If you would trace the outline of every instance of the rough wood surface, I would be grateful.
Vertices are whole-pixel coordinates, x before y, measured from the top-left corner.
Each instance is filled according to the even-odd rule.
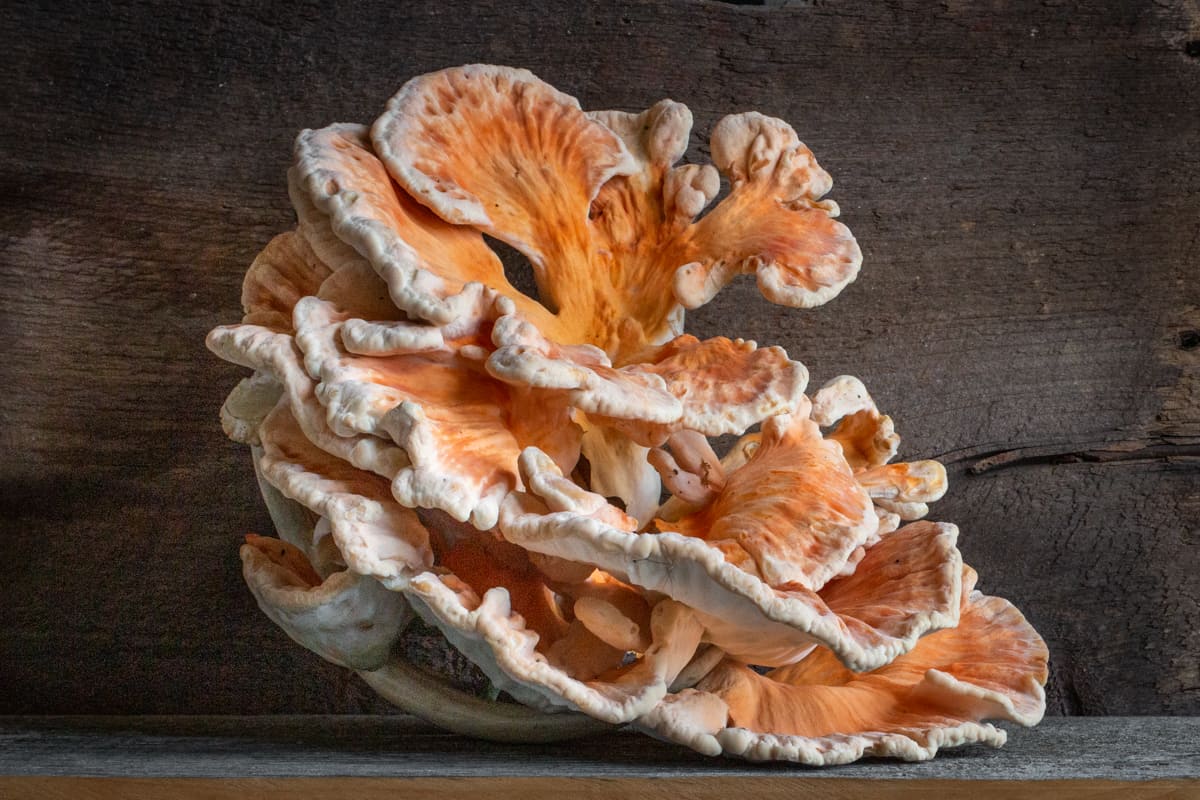
[[[484,796],[492,800],[558,800],[565,796],[582,800],[635,797],[641,800],[724,800],[732,796],[749,796],[761,800],[856,800],[868,795],[873,800],[924,800],[932,796],[978,800],[1010,800],[1014,797],[1053,800],[1195,800],[1198,790],[1194,782],[1166,780],[1134,784],[1100,780],[1050,781],[1031,784],[1006,781],[967,782],[953,781],[868,781],[860,779],[817,781],[806,777],[746,778],[708,778],[604,779],[544,777],[497,781],[493,778],[441,779],[434,778],[166,779],[60,778],[0,778],[0,786],[8,800],[156,800],[165,796],[182,800],[233,800],[250,797],[266,800],[393,800],[397,797],[419,797],[423,800],[459,800]]]
[[[245,450],[222,438],[216,409],[241,372],[204,351],[204,332],[237,316],[240,275],[263,244],[293,222],[284,182],[293,137],[302,127],[372,119],[405,78],[437,67],[480,60],[528,67],[590,108],[640,109],[667,95],[690,105],[697,119],[690,159],[705,157],[707,132],[723,113],[753,108],[791,121],[836,180],[834,195],[866,252],[862,277],[830,305],[810,313],[771,307],[744,281],[689,318],[692,333],[737,335],[784,346],[821,381],[844,372],[860,375],[905,436],[905,456],[942,458],[951,469],[951,490],[935,517],[960,524],[964,556],[981,571],[983,589],[1012,598],[1045,636],[1052,652],[1051,714],[1200,714],[1200,173],[1200,8],[1194,0],[1100,3],[1007,0],[986,4],[854,0],[770,8],[677,2],[422,2],[181,4],[166,15],[156,4],[91,2],[6,5],[0,136],[0,503],[1,713],[375,712],[387,710],[358,680],[302,651],[260,615],[240,580],[236,547],[243,532],[269,530]]]
[[[859,779],[872,781],[1114,781],[1189,780],[1200,790],[1200,719],[1175,717],[1052,718],[1034,730],[1008,727],[1010,740],[1001,750],[978,746],[949,750],[927,763],[869,760],[835,768],[809,769],[783,764],[753,764],[735,759],[711,758],[625,731],[576,741],[569,746],[484,743],[445,733],[407,716],[313,716],[249,717],[0,717],[0,776],[81,776],[121,778],[320,778],[324,777],[483,778],[561,777],[595,779],[717,778],[810,777],[818,780]]]

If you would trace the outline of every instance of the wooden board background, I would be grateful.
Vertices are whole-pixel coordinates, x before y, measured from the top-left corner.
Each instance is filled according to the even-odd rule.
[[[246,530],[269,531],[245,450],[221,436],[216,409],[242,371],[210,356],[201,343],[208,328],[237,319],[240,276],[260,247],[293,222],[283,180],[296,132],[335,121],[370,121],[407,77],[473,60],[524,66],[593,108],[641,109],[666,95],[690,105],[697,119],[690,160],[706,158],[706,134],[722,114],[751,108],[789,120],[835,178],[834,196],[866,253],[862,277],[829,306],[808,313],[770,306],[744,281],[689,318],[692,333],[737,335],[784,346],[821,381],[845,372],[860,375],[905,436],[903,456],[942,458],[953,483],[933,515],[962,527],[961,548],[987,591],[1012,598],[1049,641],[1053,662],[1050,714],[1200,714],[1200,5],[1191,0],[1149,2],[812,2],[773,8],[678,2],[431,2],[158,4],[90,2],[4,4],[5,57],[0,65],[0,512],[0,713],[218,713],[386,711],[358,680],[299,649],[260,615],[240,580],[236,546]]]

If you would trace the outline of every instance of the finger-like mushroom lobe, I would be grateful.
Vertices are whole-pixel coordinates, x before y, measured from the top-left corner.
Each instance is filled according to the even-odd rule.
[[[704,304],[738,273],[756,272],[760,291],[773,302],[803,308],[818,306],[833,298],[857,276],[863,255],[848,228],[833,219],[839,213],[836,203],[819,199],[833,187],[831,177],[818,166],[810,150],[801,143],[792,127],[780,120],[751,112],[725,117],[712,132],[711,149],[716,166],[728,177],[732,188],[728,197],[689,231],[686,252],[692,257],[675,274],[675,294],[688,309]]]
[[[833,182],[788,123],[752,111],[724,117],[710,131],[711,164],[688,160],[694,116],[681,102],[663,99],[642,112],[582,109],[578,101],[523,69],[473,64],[415,77],[402,86],[373,124],[335,124],[299,133],[286,183],[298,224],[269,241],[241,279],[241,310],[206,338],[211,351],[252,373],[240,377],[219,412],[227,436],[252,448],[256,474],[280,538],[249,536],[241,551],[244,578],[265,614],[291,637],[329,661],[355,670],[389,699],[463,733],[514,740],[573,735],[601,723],[634,725],[704,753],[836,764],[869,754],[928,759],[943,745],[1004,740],[985,717],[1034,724],[1042,713],[1047,652],[1035,632],[1006,601],[971,593],[976,574],[962,564],[955,525],[921,519],[947,490],[946,470],[934,460],[894,461],[901,439],[858,377],[838,376],[808,395],[809,370],[779,347],[723,335],[702,340],[684,332],[685,310],[704,304],[739,274],[754,274],[765,299],[798,309],[827,303],[856,279],[862,252],[827,195]],[[484,702],[405,662],[404,628],[414,612],[483,672],[500,701]],[[532,268],[536,291],[506,270],[523,256]]]

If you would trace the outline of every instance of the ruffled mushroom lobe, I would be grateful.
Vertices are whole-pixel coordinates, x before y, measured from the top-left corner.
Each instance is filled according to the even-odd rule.
[[[784,535],[777,541],[748,524],[743,546],[736,537],[742,523],[734,517],[726,537],[715,544],[700,536],[674,532],[638,532],[638,521],[567,479],[545,455],[531,449],[522,454],[520,465],[527,490],[510,496],[502,510],[499,529],[509,541],[531,551],[595,565],[618,578],[650,592],[664,594],[691,608],[705,628],[704,640],[751,664],[780,665],[800,659],[818,642],[831,648],[849,667],[858,670],[874,669],[911,648],[922,633],[954,623],[959,603],[961,560],[956,547],[956,527],[923,522],[884,537],[863,558],[890,559],[897,565],[886,571],[890,581],[868,571],[837,579],[855,588],[842,594],[844,614],[802,581],[824,588],[836,570],[805,557],[822,548],[835,548],[844,563],[855,549],[850,543],[868,538],[875,529],[860,523],[833,525],[846,519],[836,512],[793,545]],[[758,572],[754,553],[776,570],[789,569],[787,583],[772,587]],[[848,477],[846,482],[864,519],[875,519],[868,496]],[[736,477],[759,457],[758,453],[726,482],[726,491],[738,492]],[[684,519],[683,524],[699,534],[699,521]]]
[[[609,334],[590,331],[588,324],[605,315],[615,324],[621,316],[617,308],[605,312],[604,304],[614,302],[613,287],[588,266],[591,238],[586,216],[593,197],[610,177],[631,172],[636,166],[620,139],[605,126],[588,118],[573,98],[550,87],[525,70],[473,64],[411,79],[388,103],[388,108],[371,130],[375,151],[401,186],[447,222],[475,227],[521,251],[532,263],[541,298],[558,314],[560,337],[582,342]]]
[[[316,293],[325,279],[331,274],[330,268],[318,258],[304,238],[296,232],[288,232],[275,237],[255,259],[244,277],[241,300],[244,312],[243,323],[261,325],[290,332],[292,325],[292,311],[299,299]]]
[[[440,570],[417,575],[403,591],[423,618],[441,629],[449,641],[478,664],[497,686],[524,703],[548,711],[576,709],[609,723],[631,722],[659,702],[699,645],[702,629],[687,609],[664,600],[651,609],[640,595],[600,575],[569,585],[545,579],[522,549],[460,525],[460,532],[471,544],[460,541],[449,548]],[[632,663],[626,666],[627,644],[642,648]],[[563,615],[560,602],[572,613],[573,621]],[[453,524],[435,526],[442,531],[453,530]]]
[[[819,200],[832,188],[832,179],[817,164],[810,150],[800,142],[794,130],[783,121],[752,112],[724,117],[713,130],[710,145],[715,164],[731,181],[731,194],[690,230],[685,251],[692,258],[675,273],[675,294],[687,309],[705,304],[737,274],[754,272],[763,295],[774,303],[807,309],[828,302],[857,276],[862,254],[848,228],[833,219],[839,213],[835,202]]]
[[[957,627],[926,635],[910,652],[872,672],[861,674],[846,670],[827,649],[819,648],[802,661],[762,675],[727,659],[690,690],[671,696],[640,722],[655,733],[708,753],[724,752],[754,760],[787,760],[812,765],[847,763],[867,755],[896,757],[912,761],[931,759],[940,748],[978,742],[1000,746],[1006,734],[983,720],[1000,718],[1028,726],[1038,723],[1044,712],[1048,653],[1040,637],[1008,601],[971,591]]]
[[[760,577],[770,586],[790,589],[794,584],[815,592],[836,574],[853,551],[877,530],[878,522],[868,493],[859,485],[837,447],[823,439],[816,424],[804,416],[779,415],[764,423],[759,448],[749,462],[730,476],[714,501],[696,513],[675,521],[656,520],[657,528],[700,538],[721,550],[727,560]]]
[[[517,248],[531,260],[541,297],[556,317],[536,320],[556,342],[597,344],[623,365],[643,346],[659,344],[682,332],[682,310],[704,304],[738,272],[757,272],[764,294],[772,301],[806,308],[831,300],[856,275],[862,255],[846,227],[831,220],[837,205],[819,199],[832,184],[785,122],[753,113],[722,119],[713,132],[712,147],[717,167],[729,176],[733,188],[729,197],[697,222],[691,222],[719,191],[719,174],[711,165],[672,166],[685,151],[693,117],[684,105],[666,100],[638,115],[615,111],[583,113],[576,102],[524,70],[473,64],[415,78],[401,89],[372,128],[373,148],[401,188],[447,222],[478,229]]]
[[[410,463],[393,475],[393,495],[406,507],[438,509],[485,530],[494,525],[500,501],[517,486],[516,461],[522,447],[536,445],[555,455],[569,470],[578,456],[579,436],[565,399],[533,396],[529,390],[493,379],[482,367],[492,321],[512,306],[503,299],[481,299],[475,321],[462,319],[442,327],[386,328],[349,317],[327,302],[308,297],[296,306],[297,342],[304,353],[308,372],[319,381],[316,391],[326,409],[328,424],[340,435],[366,434],[389,439],[406,452]],[[351,351],[373,349],[387,355],[364,355]]]
[[[285,541],[250,534],[241,549],[244,577],[262,610],[294,640],[331,662],[355,669],[376,669],[388,661],[393,646],[413,615],[403,596],[388,590],[372,578],[342,570],[322,580],[299,549]]]
[[[369,263],[387,285],[391,299],[399,309],[418,318],[442,324],[451,322],[470,311],[471,297],[461,295],[470,283],[486,285],[519,303],[525,312],[543,320],[549,318],[542,307],[510,286],[499,259],[476,230],[447,221],[425,208],[394,182],[372,149],[365,126],[335,125],[324,129],[303,131],[296,141],[295,195],[300,195],[302,223],[319,230],[327,229]]]

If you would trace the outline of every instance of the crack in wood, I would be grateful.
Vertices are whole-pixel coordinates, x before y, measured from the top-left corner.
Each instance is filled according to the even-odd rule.
[[[1140,462],[1163,461],[1174,463],[1200,463],[1200,442],[1174,442],[1161,440],[1155,442],[1131,441],[1115,442],[1096,447],[1081,448],[1077,445],[1024,447],[992,453],[980,459],[968,467],[967,472],[976,475],[996,470],[1021,466],[1052,464]]]

